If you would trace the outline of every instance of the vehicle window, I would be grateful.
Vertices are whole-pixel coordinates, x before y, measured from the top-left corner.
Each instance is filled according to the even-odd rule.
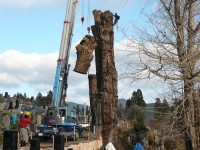
[[[51,111],[47,114],[49,114],[49,116],[53,116],[53,112]]]
[[[75,118],[76,116],[75,112],[73,111],[70,112],[70,117],[71,117]]]
[[[66,115],[66,110],[64,109],[60,109],[59,111],[60,117],[65,117]]]

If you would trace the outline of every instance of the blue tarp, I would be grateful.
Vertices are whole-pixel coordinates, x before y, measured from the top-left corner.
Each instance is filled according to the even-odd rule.
[[[139,143],[137,143],[134,147],[134,149],[132,150],[144,150],[143,146]]]

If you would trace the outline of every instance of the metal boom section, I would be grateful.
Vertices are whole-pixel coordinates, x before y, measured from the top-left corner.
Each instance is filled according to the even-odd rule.
[[[67,4],[66,13],[63,29],[62,34],[61,42],[58,60],[57,61],[57,65],[55,78],[53,90],[53,101],[52,105],[56,107],[61,106],[62,106],[67,94],[68,81],[68,75],[70,67],[70,66],[68,63],[69,59],[69,55],[71,47],[71,43],[73,34],[73,31],[75,19],[78,0],[68,0]]]

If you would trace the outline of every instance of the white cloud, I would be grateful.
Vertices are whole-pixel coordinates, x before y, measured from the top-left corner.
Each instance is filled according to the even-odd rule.
[[[11,96],[17,92],[22,93],[26,93],[27,90],[27,96],[33,96],[31,92],[35,91],[34,96],[39,92],[40,92],[44,95],[46,95],[48,91],[53,89],[54,80],[56,69],[56,65],[58,53],[41,54],[33,53],[23,53],[16,50],[8,50],[0,54],[0,67],[1,65],[0,74],[0,93],[8,91]],[[68,96],[67,100],[77,102],[89,104],[88,76],[86,75],[79,74],[73,71],[75,65],[76,53],[74,49],[72,49],[71,55],[69,60],[71,65],[69,76]]]
[[[58,52],[45,54],[29,53],[23,53],[16,50],[8,50],[0,54],[0,67],[1,65],[0,74],[0,87],[1,93],[7,91],[9,92],[11,96],[17,92],[23,93],[30,92],[31,94],[26,96],[33,96],[33,91],[35,91],[34,96],[39,92],[41,92],[44,96],[48,91],[53,89],[54,80],[56,69],[56,61],[58,56]],[[70,101],[89,104],[89,96],[88,75],[79,74],[73,71],[75,65],[76,59],[76,50],[73,48],[70,53],[70,57],[69,62],[71,66],[68,79],[67,100]],[[159,87],[158,82],[147,80],[131,83],[132,80],[130,78],[121,80],[119,77],[118,86],[118,94],[119,98],[123,98],[127,99],[131,97],[133,91],[135,91],[139,88],[142,90],[144,98],[147,102],[155,102],[153,101],[156,97],[156,87]],[[117,44],[115,44],[115,62],[117,71],[119,76],[122,72],[125,68],[126,65],[124,63],[126,60],[128,63],[128,59],[133,59],[133,57],[127,57],[127,53],[121,50],[125,49],[125,46]],[[93,59],[89,72],[91,74],[95,73],[95,59]],[[126,40],[121,42],[127,44]]]
[[[9,87],[16,86],[20,87],[20,84],[24,83],[24,82],[31,85],[33,84],[37,84],[42,83],[47,84],[47,85],[51,83],[53,79],[46,77],[52,77],[54,74],[54,69],[56,65],[56,61],[57,53],[48,54],[42,55],[34,53],[29,53],[29,54],[18,52],[20,51],[14,50],[8,50],[1,54],[0,55],[0,64],[1,68],[0,73],[1,78],[0,83],[1,83],[1,87],[5,87],[11,86]],[[13,83],[14,84],[9,84],[9,83]]]
[[[20,80],[19,82],[16,78],[9,74],[5,73],[0,73],[0,84],[5,87],[11,87],[9,86],[18,87],[20,84]]]

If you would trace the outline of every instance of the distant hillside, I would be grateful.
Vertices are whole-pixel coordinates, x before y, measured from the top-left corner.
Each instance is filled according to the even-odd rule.
[[[145,117],[146,119],[150,120],[154,119],[154,107],[155,103],[147,103]],[[79,104],[74,102],[67,102],[68,106],[71,107],[77,107],[78,104],[79,106],[79,108],[82,109],[84,105],[83,104]],[[118,99],[118,107],[121,103],[124,108],[125,108],[126,104],[126,99]],[[87,104],[86,106],[88,106]]]
[[[148,120],[153,120],[154,118],[154,109],[155,103],[147,103],[146,107],[145,118]],[[118,107],[120,103],[121,104],[122,104],[125,109],[126,103],[126,99],[119,99],[118,102]]]
[[[84,105],[82,104],[80,104],[73,102],[67,102],[68,106],[71,107],[77,107],[78,104],[81,109]],[[118,105],[121,104],[123,105],[124,108],[126,104],[126,99],[118,99]],[[86,106],[87,106],[87,105],[86,104]]]
[[[124,108],[126,105],[126,99],[118,99],[118,105],[121,104],[122,104]],[[147,103],[146,108],[151,109],[151,108],[154,109],[154,107],[155,103]]]
[[[124,108],[126,105],[126,99],[118,99],[118,107],[121,103]]]
[[[154,109],[155,103],[147,103],[147,106],[145,106],[149,109]]]
[[[81,109],[85,106],[83,104],[79,104],[74,102],[67,102],[68,106],[71,107],[77,107],[78,104],[79,106],[80,110]],[[88,106],[87,104],[86,106]]]
[[[146,107],[145,118],[149,120],[154,120],[154,109],[155,103],[148,103]]]

